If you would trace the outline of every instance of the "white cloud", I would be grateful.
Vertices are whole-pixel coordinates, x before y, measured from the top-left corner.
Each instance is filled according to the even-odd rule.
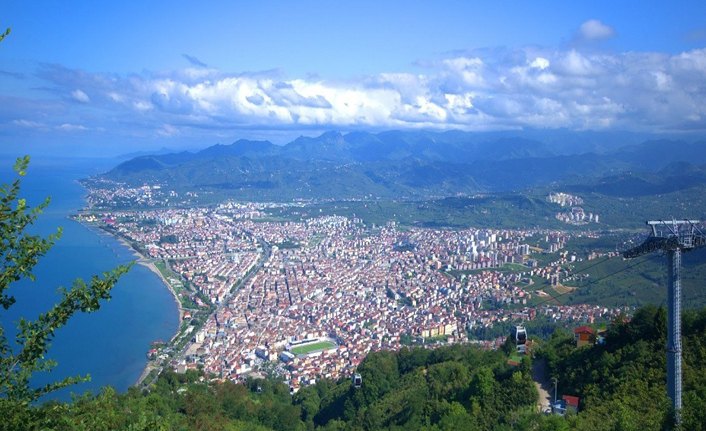
[[[616,33],[612,26],[605,25],[600,21],[595,19],[591,19],[583,23],[580,27],[579,32],[583,39],[588,40],[603,40],[615,37]]]
[[[538,69],[543,70],[549,67],[550,63],[548,59],[540,57],[536,57],[530,64],[530,67]]]
[[[140,111],[146,111],[152,109],[152,105],[148,102],[146,101],[138,100],[133,102],[133,106],[135,110]]]
[[[156,131],[158,132],[156,132],[159,136],[166,137],[171,137],[179,134],[179,133],[178,129],[173,126],[169,124],[163,124],[162,128]]]
[[[420,128],[486,130],[530,127],[584,129],[623,129],[645,131],[677,130],[688,121],[688,127],[706,126],[701,118],[706,118],[706,48],[677,54],[632,52],[619,54],[588,50],[573,45],[570,49],[526,47],[457,54],[435,62],[427,60],[424,74],[390,73],[333,81],[314,76],[300,79],[287,79],[280,70],[236,74],[210,69],[189,69],[128,76],[106,76],[52,66],[38,74],[58,90],[79,100],[87,93],[92,95],[90,108],[74,105],[67,109],[40,103],[25,104],[26,108],[17,108],[11,117],[0,120],[21,127],[40,127],[47,118],[56,119],[59,130],[72,131],[105,129],[106,133],[147,136],[220,136],[239,129],[260,130],[287,129]],[[101,109],[106,115],[95,115]]]
[[[71,92],[71,94],[72,98],[77,101],[83,103],[87,103],[91,102],[87,94],[81,90],[77,89]]]
[[[108,92],[107,95],[111,100],[117,103],[122,103],[124,102],[126,98],[122,95],[116,92]]]
[[[558,62],[558,69],[568,75],[584,76],[601,74],[603,70],[600,59],[595,57],[593,58],[587,57],[573,49],[561,56]]]
[[[76,125],[68,123],[64,123],[56,127],[56,129],[63,131],[70,132],[80,131],[84,131],[88,130],[85,126],[81,125]]]
[[[483,62],[480,58],[472,58],[460,57],[446,60],[445,59],[442,63],[448,73],[454,75],[460,76],[465,84],[476,87],[481,87],[486,84],[484,74],[485,70],[485,66]]]
[[[18,119],[20,120],[13,120],[11,123],[14,125],[27,128],[40,128],[45,127],[45,125],[41,123],[34,121],[27,120],[23,119]]]

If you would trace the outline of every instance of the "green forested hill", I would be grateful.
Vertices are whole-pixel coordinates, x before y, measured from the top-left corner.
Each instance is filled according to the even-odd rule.
[[[457,131],[444,133],[390,131],[377,134],[358,132],[346,134],[328,132],[316,137],[301,137],[281,147],[266,141],[239,140],[230,145],[216,145],[194,153],[187,152],[137,157],[122,163],[100,177],[133,185],[158,184],[176,191],[208,192],[221,198],[278,201],[298,198],[311,199],[421,198],[490,192],[524,191],[532,187],[554,187],[561,184],[574,184],[573,190],[582,194],[592,193],[612,197],[635,197],[676,192],[706,184],[706,177],[700,164],[706,163],[705,141],[691,144],[680,141],[649,141],[608,151],[575,148],[568,152],[564,146],[515,136],[488,136]]]
[[[245,384],[207,383],[195,371],[182,375],[166,372],[148,393],[132,389],[126,394],[117,394],[109,388],[95,396],[86,395],[69,404],[51,402],[33,407],[0,402],[3,418],[0,429],[121,430],[362,430],[580,430],[584,431],[615,430],[658,431],[670,426],[669,401],[666,397],[666,309],[649,306],[639,310],[630,321],[620,319],[611,325],[604,345],[576,349],[571,334],[559,331],[539,349],[537,358],[546,360],[550,375],[558,379],[559,393],[580,397],[580,413],[564,417],[546,416],[535,411],[537,393],[530,376],[531,363],[527,357],[517,369],[506,364],[511,346],[498,351],[482,351],[470,346],[457,345],[433,350],[420,349],[371,353],[358,369],[363,378],[362,388],[356,389],[346,378],[337,382],[321,380],[291,396],[286,385],[268,380],[249,380]],[[706,377],[702,363],[706,353],[706,310],[686,312],[683,320],[684,360],[684,430],[706,430]]]
[[[336,382],[321,379],[316,385],[303,388],[292,397],[285,384],[263,380],[249,380],[245,385],[228,382],[220,384],[200,383],[198,373],[190,372],[185,375],[165,373],[150,393],[141,393],[134,389],[121,396],[108,388],[96,397],[85,396],[68,405],[49,403],[34,409],[17,409],[12,418],[13,424],[26,423],[46,424],[59,429],[98,429],[251,430],[271,429],[278,431],[317,429],[333,430],[354,429],[367,430],[390,429],[492,429],[495,425],[506,422],[518,411],[531,412],[537,398],[537,392],[531,380],[529,359],[518,369],[508,366],[505,352],[484,352],[472,347],[459,345],[432,351],[422,349],[404,350],[396,354],[385,351],[370,354],[357,370],[363,377],[362,388],[355,388],[349,379]]]
[[[667,429],[671,426],[670,402],[666,395],[666,364],[667,312],[665,308],[648,306],[638,310],[631,322],[618,322],[611,325],[605,345],[576,349],[573,345],[573,337],[558,334],[543,347],[543,354],[547,359],[551,375],[557,376],[560,393],[579,396],[581,411],[578,416],[569,420],[570,429],[589,430],[635,430],[646,431]],[[684,406],[682,413],[684,430],[706,430],[706,377],[704,373],[703,360],[706,350],[706,308],[699,311],[687,310],[682,321]]]

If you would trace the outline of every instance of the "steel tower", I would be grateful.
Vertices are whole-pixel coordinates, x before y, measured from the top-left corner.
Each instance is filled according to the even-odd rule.
[[[682,405],[682,358],[681,335],[681,257],[683,253],[706,246],[706,235],[697,227],[698,221],[692,220],[660,220],[658,221],[648,221],[651,231],[647,239],[640,245],[624,252],[623,256],[628,259],[633,258],[659,250],[666,253],[668,260],[668,329],[667,354],[667,393],[672,402],[677,425],[680,421],[680,412]],[[663,229],[658,231],[658,227]]]

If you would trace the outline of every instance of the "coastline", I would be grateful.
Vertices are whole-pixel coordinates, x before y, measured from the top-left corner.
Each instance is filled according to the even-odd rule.
[[[184,311],[178,296],[174,289],[154,264],[153,260],[146,257],[134,248],[132,246],[129,242],[119,235],[115,235],[99,227],[87,222],[81,221],[79,223],[97,235],[103,234],[111,237],[115,239],[131,251],[136,258],[136,263],[145,266],[158,276],[162,282],[172,295],[178,309],[180,321],[183,319]],[[172,337],[172,341],[175,338],[179,331]],[[98,232],[95,231],[96,228]]]
[[[135,249],[126,239],[118,235],[115,235],[91,223],[74,219],[88,230],[98,236],[105,235],[115,239],[133,253],[136,263],[145,267],[158,276],[162,283],[168,290],[176,303],[179,316],[179,323],[183,321],[185,311],[182,306],[176,291],[169,282],[154,264],[154,260],[148,258]],[[131,386],[139,386],[152,370],[159,368],[153,365],[152,361],[148,359],[139,377]],[[170,338],[169,343],[172,343],[180,333],[179,328]]]
[[[146,258],[142,257],[136,262],[139,264],[144,266],[148,268],[158,276],[167,287],[174,299],[177,304],[177,308],[179,313],[179,318],[181,322],[183,320],[184,312],[176,292],[169,282],[165,278],[155,265],[153,261],[145,259]],[[178,334],[178,330],[177,333],[172,337],[170,341],[173,341]]]

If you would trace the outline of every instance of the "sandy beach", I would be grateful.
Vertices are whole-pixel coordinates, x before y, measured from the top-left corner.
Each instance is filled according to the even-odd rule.
[[[140,257],[137,262],[137,263],[145,266],[153,272],[159,276],[162,281],[167,287],[172,294],[177,305],[179,311],[180,321],[183,320],[184,312],[176,292],[168,281],[158,269],[154,264],[154,262],[143,257]],[[177,335],[176,333],[172,339]]]
[[[146,257],[133,248],[131,244],[123,238],[119,236],[110,234],[111,233],[99,228],[101,232],[114,238],[131,250],[136,258],[137,263],[146,267],[156,274],[171,293],[177,305],[179,313],[180,321],[183,320],[184,310],[181,306],[181,303],[176,292],[169,282],[158,269],[154,264],[153,260]],[[178,332],[172,337],[172,341],[177,336]]]
[[[144,266],[157,275],[172,295],[176,303],[179,314],[179,321],[183,321],[184,311],[176,292],[172,286],[155,265],[153,260],[146,257],[133,248],[131,244],[123,238],[117,235],[113,235],[105,230],[86,222],[80,222],[85,227],[98,235],[106,235],[112,237],[131,250],[136,259],[136,263]],[[149,374],[155,368],[151,361],[148,361],[143,370],[135,385],[139,385]],[[179,334],[179,330],[170,338],[170,344]]]
[[[144,266],[148,268],[160,278],[163,283],[171,293],[177,305],[180,317],[180,322],[183,318],[184,311],[181,305],[181,303],[176,292],[170,284],[154,264],[153,260],[146,257],[132,247],[132,245],[126,240],[118,235],[114,235],[101,228],[86,222],[79,222],[87,228],[98,235],[107,235],[117,240],[132,252],[136,259],[136,263]]]

